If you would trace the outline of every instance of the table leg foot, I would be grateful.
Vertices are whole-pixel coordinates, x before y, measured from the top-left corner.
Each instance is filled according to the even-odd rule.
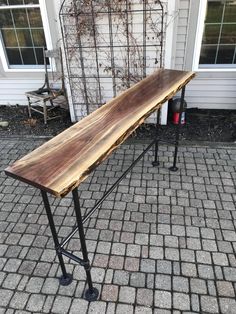
[[[98,288],[97,290],[94,286],[92,289],[88,289],[85,291],[85,295],[84,296],[87,301],[93,301],[97,300],[99,293]]]
[[[169,170],[173,172],[174,172],[178,171],[178,167],[174,166],[170,167],[169,166]]]
[[[153,167],[156,167],[160,165],[161,164],[157,161],[153,161],[152,163]]]
[[[62,286],[66,286],[70,284],[72,282],[73,278],[74,277],[70,274],[68,274],[65,276],[62,275],[59,279],[59,281]]]

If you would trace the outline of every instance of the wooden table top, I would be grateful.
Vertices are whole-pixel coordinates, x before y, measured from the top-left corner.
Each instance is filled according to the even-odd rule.
[[[89,115],[83,119],[19,160],[5,170],[6,174],[27,183],[46,191],[58,197],[62,197],[79,185],[97,166],[111,154],[113,150],[121,144],[150,114],[156,110],[194,77],[194,72],[160,69],[136,84]]]

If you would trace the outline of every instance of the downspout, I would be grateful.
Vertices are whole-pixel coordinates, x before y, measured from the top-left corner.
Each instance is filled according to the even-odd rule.
[[[66,75],[65,76],[65,81],[67,96],[71,121],[71,122],[75,122],[77,121],[76,119],[75,110],[72,98],[72,94],[71,89],[69,75],[69,69],[67,60],[65,52],[65,43],[63,33],[63,29],[62,12],[65,1],[66,0],[63,0],[60,7],[58,15],[59,16],[60,24],[60,28],[58,24],[58,27],[59,31],[62,41],[62,58],[63,62],[62,66],[66,65],[65,70]],[[59,5],[56,3],[56,0],[54,0],[55,5]]]
[[[167,7],[167,12],[166,29],[165,48],[164,63],[164,67],[168,69],[174,68],[173,67],[172,60],[172,56],[173,44],[174,24],[176,9],[176,0],[168,0]],[[161,111],[160,120],[160,124],[165,125],[167,124],[168,104],[167,102],[162,106]]]
[[[186,67],[188,67],[186,63],[187,49],[189,37],[190,21],[190,14],[192,11],[192,0],[188,0],[190,1],[188,14],[187,27],[186,40],[184,50],[185,48],[184,53],[184,61],[183,68],[184,70],[188,68]],[[192,70],[192,67],[191,68]]]

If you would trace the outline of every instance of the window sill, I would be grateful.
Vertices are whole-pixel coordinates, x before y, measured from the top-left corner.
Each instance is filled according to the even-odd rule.
[[[23,69],[19,69],[15,68],[16,69],[11,68],[7,68],[3,70],[7,73],[45,73],[45,69],[44,68],[38,69],[33,69],[33,68],[31,69],[27,68],[25,69],[21,68]],[[51,69],[48,69],[48,72],[51,72]]]
[[[199,68],[195,69],[195,71],[200,72],[236,72],[236,67],[234,68]]]

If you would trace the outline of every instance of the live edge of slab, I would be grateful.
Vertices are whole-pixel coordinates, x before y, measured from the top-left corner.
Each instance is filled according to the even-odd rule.
[[[81,183],[97,166],[111,154],[113,150],[117,147],[152,113],[162,106],[162,104],[172,97],[195,76],[194,72],[179,71],[175,70],[159,69],[149,76],[136,84],[89,115],[52,139],[19,160],[5,170],[6,174],[50,193],[58,197],[62,197],[71,191]]]

